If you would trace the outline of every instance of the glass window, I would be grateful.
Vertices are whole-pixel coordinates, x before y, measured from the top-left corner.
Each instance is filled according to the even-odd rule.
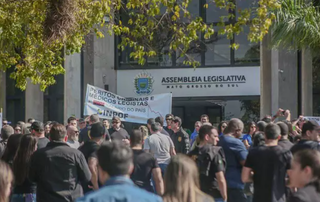
[[[222,16],[226,16],[228,15],[228,11],[225,9],[221,9],[217,7],[214,1],[210,0],[206,0],[206,4],[208,4],[208,8],[206,10],[206,21],[207,23],[220,22],[220,17]],[[227,19],[226,17],[225,20]]]
[[[210,39],[206,40],[205,41],[205,47],[206,45],[205,52],[205,64],[206,66],[215,65],[224,65],[231,64],[230,55],[231,50],[230,47],[230,40],[225,37],[227,36],[223,35],[218,35],[218,32],[219,28],[215,26],[215,32],[211,37]]]
[[[249,8],[253,9],[251,8],[256,8],[258,7],[258,3],[257,0],[236,0],[236,16],[238,19],[239,15],[239,10],[249,9]],[[251,19],[253,16],[252,11],[251,13]]]
[[[188,6],[188,10],[190,14],[190,17],[186,17],[185,19],[184,14],[184,13],[180,7],[180,19],[182,19],[182,22],[189,23],[191,18],[191,20],[195,20],[198,16],[199,18],[200,0],[193,0],[191,1],[190,2]]]
[[[235,50],[235,62],[238,64],[259,63],[260,59],[260,44],[258,43],[251,43],[248,39],[249,28],[247,27],[245,27],[243,32],[238,35],[235,36],[235,43],[241,44],[237,50]]]

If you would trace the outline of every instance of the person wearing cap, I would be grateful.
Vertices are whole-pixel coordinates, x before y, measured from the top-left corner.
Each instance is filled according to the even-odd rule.
[[[320,151],[320,146],[318,141],[319,139],[319,135],[320,127],[317,122],[313,121],[307,121],[303,124],[302,129],[302,136],[301,140],[294,145],[291,149],[292,154],[296,153],[298,151],[305,149],[311,149]]]
[[[111,140],[118,140],[123,141],[127,144],[129,145],[130,143],[129,138],[130,140],[130,137],[127,131],[123,128],[121,128],[121,121],[119,117],[113,117],[112,120],[112,126],[108,131],[110,135]],[[106,140],[109,140],[107,136]]]
[[[89,122],[89,126],[88,126],[81,130],[80,134],[79,135],[79,143],[81,144],[85,142],[90,140],[90,129],[92,124],[100,122],[99,116],[98,114],[94,114],[89,117],[88,118]]]
[[[80,132],[84,129],[86,128],[86,122],[84,118],[80,118],[78,121],[78,125],[80,130]]]
[[[14,128],[9,125],[4,125],[2,129],[1,128],[1,133],[0,150],[0,158],[2,157],[7,146],[7,143],[10,136],[14,134]]]
[[[79,131],[77,127],[70,125],[72,126],[68,126],[67,131],[68,138],[67,143],[70,147],[77,149],[79,148],[80,144],[78,141],[79,137]]]
[[[171,114],[167,114],[165,118],[166,122],[166,125],[168,126],[163,127],[165,131],[166,130],[170,136],[174,134],[173,130],[171,128],[172,121],[174,116]]]
[[[45,135],[44,124],[42,122],[36,121],[32,123],[31,128],[31,134],[37,137],[38,139],[37,148],[40,149],[46,147],[47,145],[50,141],[49,139],[45,137]]]
[[[170,136],[174,144],[175,149],[177,153],[181,153],[186,154],[189,152],[189,135],[185,132],[181,126],[182,124],[181,118],[176,116],[176,117],[173,118],[171,125],[171,127],[174,133]]]
[[[100,146],[103,142],[105,138],[106,130],[103,124],[99,122],[91,125],[90,136],[90,140],[84,143],[79,149],[83,154],[84,155],[89,167],[92,177],[91,176],[91,180],[92,181],[87,184],[83,184],[83,188],[85,194],[86,193],[90,191],[99,189],[98,179],[97,166],[97,159],[96,152],[99,148]],[[93,188],[88,188],[91,187]]]
[[[289,130],[289,129],[286,123],[282,122],[278,122],[277,124],[280,128],[280,133],[281,137],[279,141],[278,140],[278,145],[284,149],[285,150],[290,150],[292,148],[293,144],[293,143],[290,142],[288,138]]]

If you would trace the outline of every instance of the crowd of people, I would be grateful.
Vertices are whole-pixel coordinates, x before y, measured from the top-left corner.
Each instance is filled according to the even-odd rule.
[[[27,123],[20,121],[13,127],[4,119],[1,131],[0,150],[0,202],[73,202],[112,202],[116,201],[137,202],[214,202],[320,202],[320,127],[317,122],[305,120],[303,116],[291,121],[290,111],[279,109],[275,116],[266,116],[261,121],[245,124],[239,119],[234,118],[228,121],[222,121],[216,128],[210,123],[209,116],[204,114],[195,123],[193,132],[189,135],[183,128],[182,118],[169,114],[164,117],[149,118],[146,123],[128,133],[124,128],[120,118],[113,116],[111,123],[107,120],[101,120],[97,114],[79,119],[70,116],[67,125],[51,122],[43,123],[30,118]]]

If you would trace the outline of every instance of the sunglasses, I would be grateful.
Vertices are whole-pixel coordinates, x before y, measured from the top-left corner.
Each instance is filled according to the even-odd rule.
[[[1,125],[8,125],[8,123],[4,123]]]
[[[173,120],[169,118],[167,119],[166,120],[166,121],[170,121]]]
[[[15,131],[21,131],[21,129],[15,129]]]

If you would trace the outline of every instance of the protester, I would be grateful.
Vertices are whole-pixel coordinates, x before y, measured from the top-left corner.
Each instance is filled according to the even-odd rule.
[[[197,121],[195,124],[195,128],[193,133],[191,134],[190,141],[190,146],[191,148],[196,139],[198,135],[200,127],[202,126],[202,122],[201,121]]]
[[[166,124],[167,126],[163,128],[169,133],[170,136],[172,136],[174,132],[173,131],[171,128],[172,121],[174,117],[172,114],[167,114],[165,118],[166,118]]]
[[[78,142],[79,138],[79,132],[78,128],[72,125],[68,126],[67,130],[67,134],[68,138],[67,143],[69,146],[75,149],[78,149],[80,147],[80,143]]]
[[[89,121],[89,125],[83,129],[81,131],[79,135],[79,143],[81,144],[85,142],[90,140],[90,129],[92,124],[100,122],[99,116],[96,114],[94,114],[89,117],[88,116]]]
[[[16,124],[14,128],[14,133],[17,134],[22,134],[22,130],[23,126],[20,124]]]
[[[68,127],[71,126],[77,127],[77,121],[76,117],[72,116],[70,117],[69,117],[67,121],[68,125]]]
[[[149,135],[153,134],[151,132],[151,124],[154,124],[155,123],[155,119],[153,118],[149,118],[147,121],[147,126],[149,134]]]
[[[50,134],[51,126],[51,121],[49,121],[44,124],[45,136],[47,138],[49,138]]]
[[[131,149],[116,139],[115,141],[103,143],[97,151],[99,180],[104,186],[98,190],[94,192],[89,193],[84,197],[77,200],[77,202],[101,202],[99,201],[110,202],[118,201],[135,202],[141,201],[150,202],[162,202],[161,198],[151,193],[137,187],[134,184],[130,179],[130,175],[133,169],[133,154]]]
[[[151,185],[151,176],[153,176],[153,180],[155,184],[156,191],[158,195],[162,195],[164,191],[162,175],[157,161],[150,152],[148,153],[142,150],[142,147],[144,140],[143,134],[138,130],[134,130],[130,136],[130,142],[133,153],[133,157],[134,169],[131,175],[131,180],[139,187],[145,190],[153,193],[154,191]]]
[[[46,147],[47,145],[50,141],[49,139],[45,137],[44,130],[44,126],[42,122],[40,122],[36,121],[32,123],[31,128],[31,134],[37,137],[38,139],[37,148],[40,149]]]
[[[251,148],[249,147],[252,146],[252,140],[253,136],[256,131],[256,126],[255,122],[250,122],[248,125],[248,132],[249,130],[248,134],[244,135],[242,139],[243,142],[247,149]]]
[[[174,133],[171,136],[172,141],[173,141],[176,152],[179,153],[187,154],[189,151],[190,144],[189,143],[189,136],[182,128],[182,122],[180,118],[176,116],[172,121],[171,126],[172,129]]]
[[[293,154],[298,151],[305,149],[311,149],[320,151],[320,146],[318,142],[318,140],[320,128],[317,122],[313,121],[307,121],[304,125],[303,123],[301,140],[294,145],[291,149],[292,154]]]
[[[278,145],[284,149],[285,150],[290,150],[292,148],[293,144],[293,143],[289,141],[288,137],[289,131],[289,129],[286,123],[282,122],[278,122],[277,125],[278,125],[280,129],[280,133],[281,137],[279,141],[278,140]]]
[[[50,133],[51,142],[48,143],[47,147],[38,150],[32,155],[31,160],[29,174],[29,179],[33,182],[37,183],[37,202],[68,202],[73,201],[77,198],[82,196],[83,192],[80,183],[86,184],[91,178],[90,170],[89,169],[84,156],[81,152],[68,146],[66,142],[67,138],[66,126],[59,124],[57,124],[52,126]]]
[[[121,125],[121,121],[119,117],[113,117],[112,120],[112,128],[109,129],[110,138],[107,138],[107,140],[111,138],[111,140],[116,140],[123,141],[128,145],[130,144],[129,140],[130,138],[128,133],[125,129],[120,127]]]
[[[257,130],[255,131],[260,132],[264,132],[265,129],[267,125],[267,123],[263,121],[259,121],[256,126],[257,126]]]
[[[34,118],[29,118],[27,121],[27,123],[31,124],[36,121],[35,120]]]
[[[144,141],[147,137],[148,139],[149,133],[148,128],[145,126],[140,126],[139,129],[141,132],[143,136]]]
[[[151,124],[151,136],[145,140],[144,145],[144,150],[148,152],[151,152],[157,160],[158,163],[161,170],[162,176],[164,176],[164,174],[171,157],[172,156],[176,154],[174,145],[170,137],[165,135],[161,133],[160,132],[161,127],[159,123],[155,123]]]
[[[253,141],[253,147],[257,147],[265,144],[265,140],[264,133],[262,132],[257,132],[254,134]]]
[[[2,121],[2,127],[9,125],[8,122],[9,121],[5,118],[3,118]]]
[[[78,121],[78,125],[80,130],[80,132],[84,129],[86,128],[86,122],[84,118],[80,118]]]
[[[218,127],[218,131],[219,137],[222,136],[224,131],[228,124],[228,122],[227,121],[223,121],[219,123]]]
[[[227,189],[226,180],[224,174],[225,170],[224,153],[221,147],[216,146],[219,140],[218,135],[217,129],[209,125],[205,125],[200,128],[199,133],[200,144],[195,149],[188,153],[188,154],[196,163],[198,167],[200,176],[200,183],[201,191],[207,194],[212,196],[216,202],[222,202],[227,201]]]
[[[9,166],[9,165],[2,161],[0,161],[0,201],[2,202],[6,202],[10,201],[8,200],[10,195],[12,183],[13,183],[13,179],[14,177],[10,167]]]
[[[290,180],[290,186],[298,188],[297,192],[294,192],[290,198],[289,198],[288,202],[320,202],[320,182],[319,184],[320,176],[320,152],[308,149],[298,151],[294,154],[291,166],[291,170],[288,172]]]
[[[167,172],[166,172],[164,180],[165,190],[163,197],[163,202],[215,202],[209,195],[207,195],[200,190],[199,176],[197,167],[193,160],[182,154],[178,154],[172,158],[168,166]]]
[[[7,143],[7,146],[1,159],[5,162],[12,166],[13,161],[19,146],[20,142],[20,141],[23,136],[22,134],[14,134],[10,136]]]
[[[227,162],[225,177],[227,182],[227,194],[228,202],[246,202],[246,196],[244,193],[244,184],[241,179],[241,174],[248,152],[244,145],[238,138],[242,133],[244,126],[242,121],[238,119],[231,119],[224,131],[224,135],[219,138],[218,146],[222,147],[225,153],[225,157]]]
[[[110,127],[109,121],[106,119],[104,119],[103,122],[104,127],[108,130]]]
[[[23,126],[22,130],[22,134],[27,135],[25,134],[30,134],[31,132],[31,124],[29,123],[25,123]]]
[[[14,129],[9,125],[4,125],[1,130],[1,134],[0,149],[0,157],[1,159],[7,146],[7,143],[9,138],[13,133],[14,135]]]
[[[13,172],[15,177],[15,181],[14,185],[13,194],[11,198],[11,202],[36,202],[36,184],[31,182],[28,178],[28,174],[30,165],[30,160],[32,155],[37,148],[37,138],[30,134],[26,135],[22,135],[21,142],[18,148],[17,153],[13,161]]]
[[[203,123],[208,123],[209,121],[209,116],[205,114],[201,115],[200,119],[203,125]]]
[[[242,182],[253,182],[254,186],[253,202],[286,202],[286,183],[285,179],[286,175],[286,171],[290,168],[291,153],[288,149],[284,151],[282,147],[278,146],[278,140],[281,131],[279,125],[271,123],[266,126],[265,133],[266,142],[264,146],[257,147],[250,150],[244,167],[242,171]],[[253,173],[253,179],[252,176],[252,171]]]
[[[163,117],[156,117],[155,120],[156,123],[157,121],[160,125],[161,126],[160,133],[164,134],[168,136],[170,136],[170,134],[163,128],[164,126],[164,121]]]

